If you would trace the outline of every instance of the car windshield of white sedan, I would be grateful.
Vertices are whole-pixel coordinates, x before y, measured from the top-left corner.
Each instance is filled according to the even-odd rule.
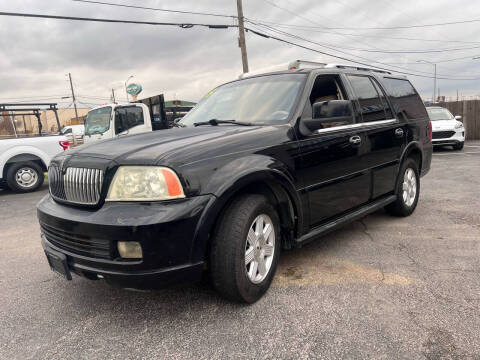
[[[454,117],[447,109],[443,109],[431,108],[432,109],[427,109],[428,114],[431,121],[444,120],[450,120],[454,119]]]
[[[211,91],[179,122],[180,126],[189,126],[214,119],[219,120],[231,120],[256,124],[279,124],[286,123],[293,109],[294,105],[306,76],[305,74],[277,74],[250,78],[226,84]]]

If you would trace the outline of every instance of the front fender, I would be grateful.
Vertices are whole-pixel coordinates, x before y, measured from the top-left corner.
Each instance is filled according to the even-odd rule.
[[[207,206],[200,220],[196,230],[194,243],[192,249],[192,259],[198,259],[202,260],[207,250],[209,238],[214,226],[222,211],[231,199],[240,191],[247,186],[253,184],[261,182],[267,184],[275,195],[279,187],[285,192],[291,201],[299,222],[297,229],[302,229],[303,213],[300,198],[295,187],[296,179],[286,165],[275,159],[267,156],[259,155],[250,155],[233,161],[214,172],[214,174],[202,188],[202,193],[216,195]]]

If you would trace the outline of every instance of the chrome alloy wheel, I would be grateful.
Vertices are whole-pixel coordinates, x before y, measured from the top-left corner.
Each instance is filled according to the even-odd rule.
[[[27,167],[23,167],[19,169],[18,169],[15,175],[15,179],[18,185],[24,188],[28,188],[32,187],[36,184],[38,179],[38,175],[36,171],[34,169]]]
[[[257,284],[262,282],[267,276],[271,268],[274,256],[275,246],[275,230],[272,221],[269,216],[265,214],[258,215],[251,225],[247,236],[245,248],[245,269],[247,276],[252,283]]]
[[[407,168],[404,174],[404,177],[402,187],[403,193],[402,193],[404,204],[411,207],[414,202],[416,197],[417,189],[417,181],[415,173],[413,169],[409,168]]]

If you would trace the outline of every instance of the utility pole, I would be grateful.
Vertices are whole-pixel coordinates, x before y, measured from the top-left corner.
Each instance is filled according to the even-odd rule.
[[[238,38],[239,45],[240,49],[241,47],[241,52],[243,69],[243,73],[247,73],[249,71],[248,64],[246,45],[245,39],[244,22],[242,2],[242,0],[237,0],[237,13],[239,33],[239,40]]]
[[[71,73],[68,73],[71,89],[72,94],[72,98],[74,106],[76,119],[77,125],[79,121],[78,118],[78,114],[77,109],[75,96],[72,82]]]
[[[113,87],[112,89],[112,95],[113,103],[115,103],[115,93]]]

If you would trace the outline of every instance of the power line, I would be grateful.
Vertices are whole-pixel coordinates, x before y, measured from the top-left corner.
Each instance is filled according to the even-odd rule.
[[[367,58],[349,53],[330,46],[320,44],[298,36],[269,27],[270,31],[272,31],[278,34],[291,37],[296,39],[299,40],[308,42],[317,45],[324,47],[330,50],[336,51],[341,53],[361,59],[362,61],[366,61],[369,63],[375,63],[387,66],[391,64],[387,64]],[[402,67],[396,66],[392,66],[392,67],[403,70],[409,70]],[[360,62],[353,60],[347,60],[358,63],[365,65],[365,63]],[[428,73],[420,71],[416,71],[419,73],[429,74]],[[397,71],[398,73],[398,70],[389,70],[392,71]],[[330,54],[330,56],[336,56]],[[340,57],[340,59],[345,59],[341,57]]]
[[[345,57],[332,54],[316,49],[296,43],[280,38],[257,31],[250,28],[246,28],[251,32],[261,37],[268,38],[275,40],[294,46],[301,48],[321,54],[354,63],[370,67],[373,67],[380,70],[388,71],[392,71],[400,74],[420,77],[427,78],[433,78],[432,76],[422,75],[404,71],[393,70],[385,67],[381,67],[362,62],[355,60],[350,59]],[[461,79],[442,77],[437,76],[437,79],[450,80],[461,80],[459,81],[468,80],[480,80],[480,78],[465,78]],[[372,62],[379,63],[379,62],[372,61]]]
[[[101,1],[85,0],[71,0],[77,2],[93,4],[112,6],[118,7],[131,8],[146,10],[160,11],[162,12],[177,13],[184,14],[199,15],[216,17],[231,18],[236,18],[236,16],[232,15],[221,14],[215,13],[197,12],[178,10],[167,9],[161,8],[148,7],[135,5],[124,4],[105,2]]]
[[[380,27],[333,27],[323,26],[330,30],[385,30],[396,29],[419,28],[441,26],[459,24],[471,23],[476,22],[480,22],[480,19],[472,19],[470,20],[464,20],[452,22],[437,23],[429,24],[412,25],[404,26]],[[265,2],[275,7],[288,12],[293,15],[302,18],[307,19],[310,23],[311,20],[300,15],[286,8],[280,6],[274,3],[269,0],[262,0]]]
[[[411,50],[399,50],[377,49],[378,48],[372,49],[367,49],[347,47],[342,47],[335,45],[324,43],[312,42],[321,46],[331,46],[337,48],[363,52],[383,53],[390,54],[417,54],[432,53],[447,52],[467,50],[476,49],[480,48],[480,45],[476,46],[459,48],[435,49]],[[252,24],[262,26],[271,29],[275,29],[269,25],[258,23],[252,22],[254,21],[246,20]],[[293,36],[297,36],[294,34],[284,32],[284,34],[288,34]],[[306,41],[313,42],[304,38],[301,38]]]
[[[375,38],[393,40],[419,41],[426,42],[434,42],[453,43],[476,44],[480,44],[480,42],[472,41],[453,40],[439,39],[426,39],[422,38],[400,37],[383,36],[364,34],[360,34],[344,33],[334,32],[323,30],[317,30],[320,29],[324,29],[324,27],[316,26],[308,26],[304,25],[288,24],[275,22],[262,20],[257,20],[250,18],[245,17],[245,21],[251,21],[259,24],[268,25],[273,25],[282,28],[292,29],[302,31],[314,32],[346,36],[351,37],[371,38]]]
[[[8,97],[0,98],[0,100],[8,100],[27,99],[58,99],[65,96],[69,96],[67,95],[65,95],[61,94],[63,95],[43,95],[35,96],[17,97]]]
[[[0,16],[11,16],[22,17],[41,18],[60,19],[65,20],[102,22],[115,23],[139,24],[156,25],[162,25],[179,26],[182,28],[189,28],[195,26],[202,26],[212,28],[235,28],[239,25],[218,25],[195,23],[181,23],[159,22],[136,21],[111,19],[90,18],[63,16],[36,14],[14,13],[0,12]],[[274,36],[266,34],[250,28],[246,28],[246,29],[259,36],[272,39],[298,47],[343,60],[366,66],[372,66],[371,64],[350,59],[345,57],[332,54],[316,49],[299,44]],[[432,78],[431,76],[423,75],[404,71],[400,71],[374,65],[374,67],[381,70],[392,71],[402,74],[428,78]],[[345,53],[348,55],[356,57],[370,62],[385,65],[389,65],[383,63],[351,54]],[[478,80],[478,78],[465,79],[457,78],[437,77],[438,79],[451,80]],[[299,36],[289,34],[292,36],[301,39]],[[343,52],[333,48],[331,50]],[[396,67],[405,70],[404,68]]]
[[[272,27],[268,27],[269,30],[282,35],[287,36],[314,44],[325,47],[328,49],[336,51],[367,61],[371,63],[375,63],[380,64],[386,66],[390,66],[401,70],[405,70],[409,71],[408,68],[401,67],[393,65],[395,63],[386,63],[378,61],[352,54],[337,49],[331,46],[327,46],[324,44],[319,43],[300,37],[296,35],[292,34],[276,29]],[[422,71],[416,70],[414,71],[421,74],[428,74],[430,73]],[[455,76],[449,74],[439,74],[444,77]],[[399,71],[395,69],[390,71]]]
[[[473,19],[469,20],[465,20],[452,22],[437,23],[403,26],[381,27],[332,27],[328,29],[347,30],[390,30],[401,29],[420,28],[431,27],[444,26],[469,23],[480,22],[480,19]]]
[[[62,20],[85,21],[98,22],[112,23],[135,24],[149,25],[164,26],[177,26],[183,28],[191,28],[195,26],[205,27],[215,29],[235,28],[239,25],[219,24],[191,23],[182,23],[164,22],[142,21],[127,20],[113,19],[97,18],[77,17],[68,16],[50,15],[42,14],[20,13],[0,12],[0,16],[26,17],[33,18],[59,19]]]

